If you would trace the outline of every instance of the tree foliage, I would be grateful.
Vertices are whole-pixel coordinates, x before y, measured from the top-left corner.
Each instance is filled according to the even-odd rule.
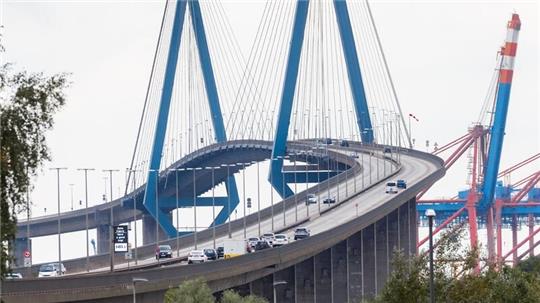
[[[189,280],[184,282],[177,288],[169,289],[165,295],[165,303],[215,303],[216,300],[212,294],[212,292],[203,279],[196,279],[194,280]],[[266,299],[251,295],[244,297],[241,296],[233,290],[225,290],[219,303],[267,303]]]
[[[540,275],[534,272],[538,267],[538,260],[533,260],[515,268],[500,265],[499,267],[491,266],[477,274],[474,269],[477,267],[478,249],[466,249],[462,246],[464,229],[458,228],[447,233],[440,237],[435,251],[434,274],[435,302],[473,302],[477,303],[490,302],[500,303],[507,302],[540,302]],[[428,302],[429,290],[429,260],[426,253],[407,259],[401,251],[394,253],[393,266],[394,270],[381,294],[373,302],[404,303],[417,303]],[[531,269],[532,274],[521,269],[524,268]]]
[[[44,133],[52,128],[54,123],[54,116],[62,107],[65,103],[65,90],[69,85],[66,74],[59,74],[48,77],[41,73],[13,72],[11,64],[5,64],[0,67],[0,226],[0,273],[6,273],[6,261],[11,261],[8,251],[8,244],[14,239],[16,231],[16,215],[26,209],[27,199],[27,192],[32,190],[31,177],[35,175],[45,161],[50,160],[50,153],[46,143]]]

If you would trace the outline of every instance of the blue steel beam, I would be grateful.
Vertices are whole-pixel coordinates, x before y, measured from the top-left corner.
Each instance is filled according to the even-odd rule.
[[[348,73],[348,77],[351,90],[354,101],[355,112],[357,118],[357,122],[362,140],[365,143],[373,143],[374,139],[372,125],[370,118],[362,77],[355,41],[350,20],[346,0],[334,0],[334,6],[344,54]]]
[[[226,133],[217,90],[212,64],[205,32],[205,28],[198,0],[189,0],[192,23],[194,30],[205,86],[210,109],[211,117],[217,142],[219,143],[227,141]],[[230,176],[226,187],[227,193],[231,198],[231,205],[229,212],[236,208],[240,201],[234,176]],[[227,208],[223,208],[213,224],[219,224],[224,223],[229,214]]]
[[[285,182],[282,172],[283,162],[283,158],[286,153],[286,146],[294,97],[297,81],[301,53],[303,44],[305,28],[309,4],[309,0],[298,0],[296,4],[296,8],[293,27],[283,88],[281,99],[277,125],[272,153],[272,159],[270,168],[269,179],[275,190],[284,198],[293,195],[293,192]]]
[[[214,200],[210,197],[197,197],[197,204],[196,202],[197,207],[211,207],[214,203],[216,207],[226,206],[228,202],[228,197],[224,197],[215,197]],[[176,209],[176,197],[165,197],[167,198],[160,197],[159,202],[160,208],[169,210]],[[178,198],[178,205],[180,208],[187,207],[193,207],[193,198]]]
[[[179,0],[176,6],[171,36],[163,86],[153,142],[145,193],[143,205],[150,214],[154,217],[165,232],[171,237],[175,237],[177,232],[171,221],[166,218],[167,216],[161,214],[156,206],[157,182],[156,176],[160,167],[163,146],[167,125],[171,99],[179,53],[181,37],[187,1],[183,0]]]

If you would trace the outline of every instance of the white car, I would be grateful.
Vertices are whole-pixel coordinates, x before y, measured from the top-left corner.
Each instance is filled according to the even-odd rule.
[[[65,274],[66,270],[63,264],[61,262],[59,268],[58,263],[49,263],[51,264],[47,264],[41,265],[41,266],[39,270],[38,277],[55,277],[60,276]]]
[[[189,253],[188,258],[188,264],[197,263],[202,263],[207,261],[208,260],[207,257],[202,250],[193,250]]]
[[[284,245],[289,243],[289,240],[287,235],[283,234],[276,234],[274,238],[273,246],[279,246]]]
[[[266,240],[272,247],[275,239],[275,238],[273,233],[266,233],[261,236],[261,240]]]
[[[387,193],[393,194],[398,193],[397,187],[395,182],[389,182],[386,184],[386,188],[385,193],[389,194]]]
[[[308,194],[306,198],[306,205],[312,204],[316,204],[318,200],[316,195],[314,194]]]

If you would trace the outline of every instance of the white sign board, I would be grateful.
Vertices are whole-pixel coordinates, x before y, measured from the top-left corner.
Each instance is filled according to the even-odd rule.
[[[31,267],[32,264],[31,259],[30,257],[25,257],[24,260],[24,267]]]

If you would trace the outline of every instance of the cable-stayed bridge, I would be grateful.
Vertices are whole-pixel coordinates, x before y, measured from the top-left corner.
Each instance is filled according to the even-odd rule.
[[[204,277],[215,291],[234,288],[272,298],[274,281],[286,281],[288,286],[275,289],[278,302],[343,302],[372,297],[381,290],[391,270],[390,259],[394,249],[403,249],[407,255],[416,253],[416,196],[444,175],[443,161],[434,156],[410,149],[411,144],[368,3],[337,1],[269,2],[266,6],[249,57],[243,58],[219,3],[199,1],[167,2],[140,122],[124,197],[95,207],[54,216],[35,218],[19,224],[18,251],[30,249],[26,238],[96,228],[98,255],[74,260],[61,260],[73,273],[62,278],[18,281],[5,284],[5,300],[29,301],[41,296],[46,301],[125,301],[132,291],[128,287],[134,277],[143,275],[151,282],[138,286],[140,300],[151,302],[159,299],[167,288],[189,278]],[[270,231],[291,234],[298,225],[310,228],[313,234],[309,239],[228,260],[186,266],[181,263],[191,249],[213,247],[229,238],[242,239]],[[136,267],[129,270],[123,256],[110,256],[111,226],[132,222],[142,219],[143,245],[134,248]],[[265,179],[272,187],[269,197],[257,197],[256,202],[272,200],[271,206],[239,219],[231,218],[234,210],[246,208],[246,186],[259,186]],[[165,264],[153,262],[156,243],[172,245],[175,259]],[[194,228],[182,230],[177,209],[193,209]],[[409,187],[395,195],[385,194],[386,181],[404,179]],[[212,208],[211,225],[198,229],[197,220],[205,208]],[[257,177],[245,181],[245,171],[248,166],[257,167]],[[316,194],[318,201],[316,205],[305,204],[307,194]],[[335,205],[321,204],[327,198],[336,198]],[[259,166],[268,168],[268,175],[259,175]],[[107,273],[112,262],[118,273]]]

